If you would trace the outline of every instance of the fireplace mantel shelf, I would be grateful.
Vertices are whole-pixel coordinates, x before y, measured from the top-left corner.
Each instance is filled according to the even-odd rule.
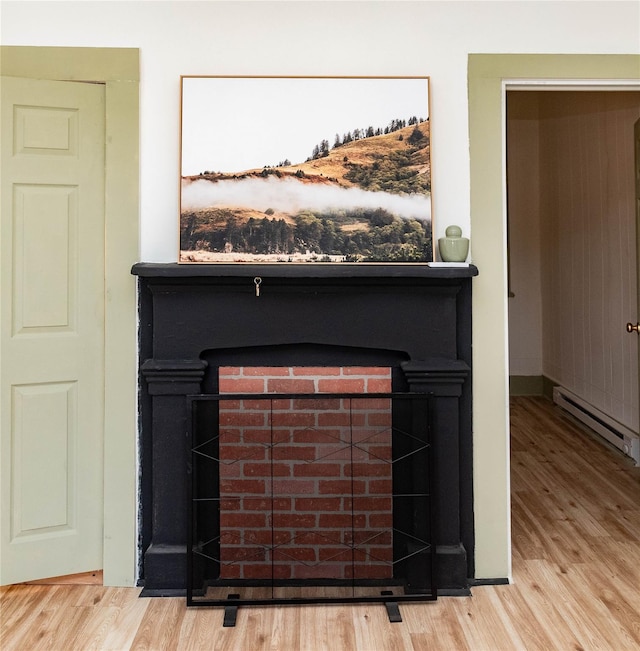
[[[466,267],[430,267],[425,264],[323,264],[253,264],[247,263],[225,264],[201,264],[149,263],[142,262],[134,265],[131,274],[146,278],[185,279],[204,278],[252,278],[258,276],[264,278],[309,279],[371,279],[375,278],[402,279],[452,279],[472,277],[478,275],[478,270],[473,264]]]

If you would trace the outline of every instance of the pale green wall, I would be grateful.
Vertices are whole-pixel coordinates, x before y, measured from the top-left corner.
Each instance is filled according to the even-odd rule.
[[[611,80],[640,80],[640,55],[544,55],[470,54],[468,62],[468,74],[471,188],[471,223],[474,262],[481,272],[474,282],[473,308],[474,376],[474,492],[476,535],[476,577],[502,577],[510,575],[509,436],[508,427],[508,410],[506,218],[504,199],[504,86],[506,82],[528,81],[601,80],[603,84]]]

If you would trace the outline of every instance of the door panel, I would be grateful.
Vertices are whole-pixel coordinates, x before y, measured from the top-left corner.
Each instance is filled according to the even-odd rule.
[[[74,330],[77,305],[75,282],[77,275],[77,258],[69,254],[77,248],[77,211],[78,193],[75,187],[58,186],[16,185],[14,189],[14,203],[13,234],[14,238],[13,267],[14,278],[13,295],[14,336],[38,333],[49,333]],[[40,282],[41,275],[46,269],[47,283]]]
[[[76,383],[45,383],[38,385],[14,386],[12,394],[13,430],[12,486],[12,511],[11,534],[12,540],[33,536],[46,537],[52,532],[73,531],[74,527],[75,502],[73,488],[75,463],[73,457],[73,451],[77,445],[74,413],[76,408],[75,393]],[[46,437],[40,436],[43,431],[48,432]]]
[[[0,266],[2,277],[0,309],[1,352],[0,399],[2,521],[0,571],[0,584],[101,569],[102,565],[103,496],[104,342],[104,87],[96,84],[42,81],[2,77],[2,184]]]

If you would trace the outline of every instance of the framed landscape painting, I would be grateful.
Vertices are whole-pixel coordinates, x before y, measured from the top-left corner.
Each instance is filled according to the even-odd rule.
[[[180,263],[425,263],[433,261],[431,210],[431,169],[428,77],[372,77],[364,78],[320,77],[181,77]]]

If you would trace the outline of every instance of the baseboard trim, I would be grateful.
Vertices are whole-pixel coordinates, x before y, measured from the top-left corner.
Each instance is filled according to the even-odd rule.
[[[511,375],[509,378],[509,396],[539,396],[543,395],[544,381],[542,375],[538,376],[521,376]]]
[[[469,579],[469,586],[474,587],[492,585],[509,585],[510,583],[509,578],[483,578],[479,579]]]

